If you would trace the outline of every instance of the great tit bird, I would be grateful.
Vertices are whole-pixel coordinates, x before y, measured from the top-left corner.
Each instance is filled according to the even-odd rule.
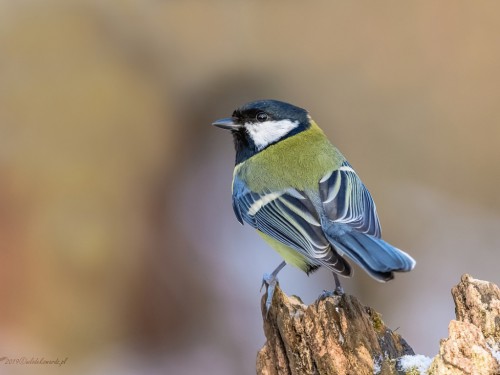
[[[384,282],[394,278],[393,271],[404,272],[412,270],[416,263],[411,256],[381,239],[381,229],[375,205],[369,192],[352,167],[338,149],[332,145],[306,110],[287,103],[275,100],[260,100],[245,104],[234,111],[231,117],[215,121],[213,125],[232,132],[236,154],[232,186],[232,197],[234,213],[241,224],[246,223],[255,228],[263,239],[285,259],[270,275],[264,275],[263,283],[268,287],[266,305],[269,311],[279,271],[287,264],[296,266],[308,274],[323,266],[333,271],[338,295],[344,293],[337,275],[352,276],[352,269],[347,259],[357,264],[376,280]]]

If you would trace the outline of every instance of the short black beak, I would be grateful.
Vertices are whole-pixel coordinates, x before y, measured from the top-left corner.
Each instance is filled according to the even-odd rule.
[[[222,118],[224,119],[220,119],[212,123],[212,125],[213,125],[220,128],[228,130],[236,130],[242,127],[243,126],[235,123],[234,122],[232,118]]]

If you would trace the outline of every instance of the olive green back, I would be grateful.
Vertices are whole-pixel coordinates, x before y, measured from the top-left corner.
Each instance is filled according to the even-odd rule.
[[[265,190],[283,190],[291,187],[300,190],[317,189],[319,180],[328,172],[339,168],[345,158],[329,141],[315,122],[311,120],[311,127],[302,132],[280,141],[248,159],[235,167],[235,175],[244,180],[249,188],[253,191],[259,193]]]

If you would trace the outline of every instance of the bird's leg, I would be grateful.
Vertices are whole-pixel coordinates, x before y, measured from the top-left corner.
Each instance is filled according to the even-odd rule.
[[[271,274],[264,274],[263,277],[261,288],[266,285],[267,298],[266,299],[266,315],[267,315],[271,306],[275,288],[278,282],[277,275],[280,271],[286,264],[284,260]]]
[[[332,272],[335,280],[335,289],[332,293],[332,291],[325,290],[320,294],[319,299],[322,300],[328,297],[332,297],[335,295],[342,296],[344,293],[343,287],[341,285],[338,275],[334,272]]]
[[[334,271],[333,274],[335,281],[335,288],[334,293],[338,295],[343,295],[344,293],[343,287],[342,287],[338,276]]]

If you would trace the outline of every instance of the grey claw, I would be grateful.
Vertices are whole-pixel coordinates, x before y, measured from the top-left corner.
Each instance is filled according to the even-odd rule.
[[[333,293],[340,296],[344,295],[344,291],[343,287],[339,286],[337,286],[334,291]]]
[[[266,318],[269,313],[270,308],[271,306],[274,293],[277,282],[277,280],[273,282],[273,283],[269,285],[267,290],[266,307]]]
[[[321,300],[322,300],[328,297],[339,296],[340,296],[344,295],[344,291],[342,287],[341,286],[337,286],[334,291],[323,290],[323,292],[319,295],[318,299]]]
[[[266,318],[267,318],[271,306],[275,288],[278,283],[277,275],[282,268],[287,264],[284,260],[283,262],[279,264],[277,268],[270,274],[264,274],[263,277],[261,288],[266,284],[266,292],[267,294],[265,306],[266,306]]]
[[[269,284],[272,278],[270,274],[266,273],[263,276],[262,281],[261,288],[260,286],[260,291],[262,291],[262,288],[265,286],[269,286]]]
[[[335,284],[336,286],[334,292],[335,294],[340,296],[344,295],[344,291],[343,287],[342,287],[339,279],[337,274],[334,271],[333,275],[335,280]]]
[[[326,290],[322,290],[324,291],[319,295],[318,299],[321,300],[322,300],[328,297],[333,297],[335,294],[335,292],[330,291]]]
[[[266,317],[268,316],[269,312],[271,306],[274,293],[277,283],[278,285],[278,280],[276,276],[268,274],[264,274],[263,277],[262,283],[261,290],[264,285],[266,286],[266,292],[267,294],[265,306],[266,306]]]

